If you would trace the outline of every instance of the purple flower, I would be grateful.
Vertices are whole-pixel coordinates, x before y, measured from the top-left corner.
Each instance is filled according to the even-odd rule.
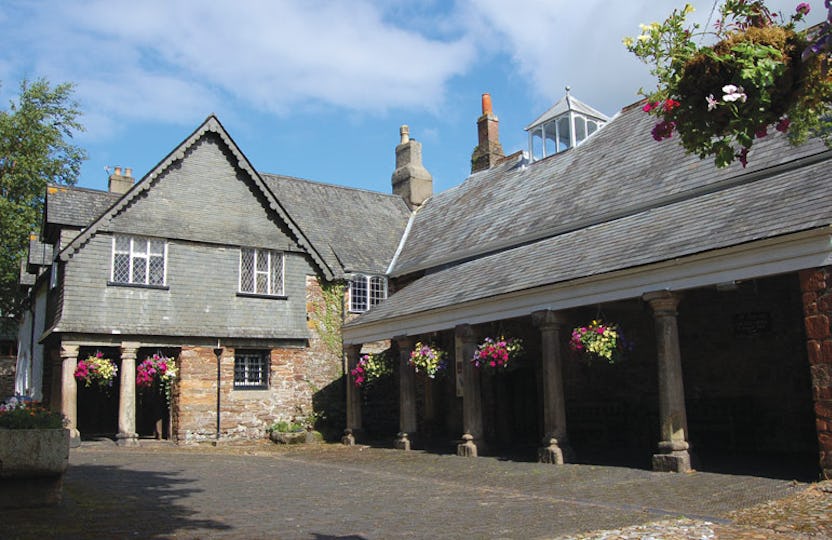
[[[797,13],[802,15],[806,15],[810,13],[811,8],[808,2],[802,2],[797,5],[796,10]]]

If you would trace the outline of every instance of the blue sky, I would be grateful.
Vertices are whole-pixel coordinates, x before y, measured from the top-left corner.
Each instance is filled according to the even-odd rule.
[[[505,153],[528,148],[524,127],[564,95],[564,86],[571,85],[572,95],[610,116],[638,99],[637,89],[654,85],[647,68],[623,48],[621,38],[639,34],[639,24],[660,20],[684,3],[664,0],[615,2],[588,0],[579,3],[556,0],[384,0],[233,0],[126,0],[4,0],[0,7],[0,82],[0,99],[5,107],[23,78],[75,83],[86,131],[75,138],[90,153],[78,185],[106,190],[106,167],[132,167],[137,178],[143,176],[211,113],[215,113],[257,170],[389,193],[400,124],[409,124],[411,136],[422,142],[425,167],[434,175],[434,191],[442,191],[463,182],[469,171],[482,92],[491,93]],[[704,23],[712,12],[713,2],[695,1],[694,19]],[[790,15],[797,1],[767,1],[769,6]],[[813,0],[810,22],[822,20],[823,1]]]

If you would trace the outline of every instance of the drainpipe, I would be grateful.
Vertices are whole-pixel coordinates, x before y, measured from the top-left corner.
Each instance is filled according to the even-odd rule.
[[[217,360],[217,400],[216,411],[217,415],[216,426],[216,440],[215,444],[219,442],[220,436],[221,392],[221,357],[223,349],[218,338],[217,343],[217,347],[213,349],[215,355]]]

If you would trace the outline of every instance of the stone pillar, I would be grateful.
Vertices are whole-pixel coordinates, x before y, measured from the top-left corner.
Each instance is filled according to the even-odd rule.
[[[399,407],[400,411],[400,428],[394,443],[395,449],[410,450],[411,446],[411,441],[409,437],[416,433],[417,429],[416,398],[416,389],[415,372],[408,362],[414,343],[414,338],[404,336],[395,338],[400,354],[400,363],[399,367],[400,377]]]
[[[561,329],[567,323],[561,313],[543,309],[532,314],[533,323],[541,330],[541,366],[543,401],[543,428],[544,432],[543,445],[539,450],[539,461],[545,463],[564,464],[564,457],[571,460],[572,454],[567,435],[565,399],[562,369]]]
[[[60,349],[61,365],[61,412],[68,420],[67,428],[70,432],[70,442],[71,446],[76,447],[80,444],[80,434],[77,428],[77,383],[74,375],[77,365],[79,350],[79,346],[61,343]]]
[[[822,479],[832,479],[832,326],[832,267],[800,271],[799,275],[804,311],[804,324],[807,342],[808,358],[811,380],[819,453],[819,462]]]
[[[471,457],[478,457],[478,447],[481,451],[483,445],[483,421],[480,371],[471,363],[477,344],[476,335],[470,325],[465,324],[455,327],[455,354],[462,359],[463,417],[463,442],[457,446],[457,455]]]
[[[681,357],[678,334],[676,309],[681,298],[678,294],[667,291],[658,291],[644,294],[643,298],[650,306],[654,313],[657,348],[660,439],[658,445],[658,453],[652,457],[653,469],[657,471],[682,472],[691,471],[689,445],[687,441],[687,426]]]
[[[355,437],[362,428],[361,391],[355,384],[354,378],[350,373],[357,365],[360,359],[361,345],[348,345],[344,348],[346,363],[346,419],[347,425],[342,438],[342,443],[350,446],[355,444]]]
[[[116,437],[118,446],[138,446],[138,435],[136,431],[136,359],[139,343],[130,343],[124,342],[121,347],[120,389],[119,394],[118,433]]]

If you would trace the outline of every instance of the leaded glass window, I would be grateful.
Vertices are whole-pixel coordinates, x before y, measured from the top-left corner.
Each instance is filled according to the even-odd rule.
[[[250,248],[242,248],[240,254],[240,268],[239,291],[245,293],[279,296],[284,295],[284,257],[282,252]]]
[[[164,240],[125,236],[114,236],[113,243],[111,281],[115,283],[161,286],[165,286],[167,245]]]

